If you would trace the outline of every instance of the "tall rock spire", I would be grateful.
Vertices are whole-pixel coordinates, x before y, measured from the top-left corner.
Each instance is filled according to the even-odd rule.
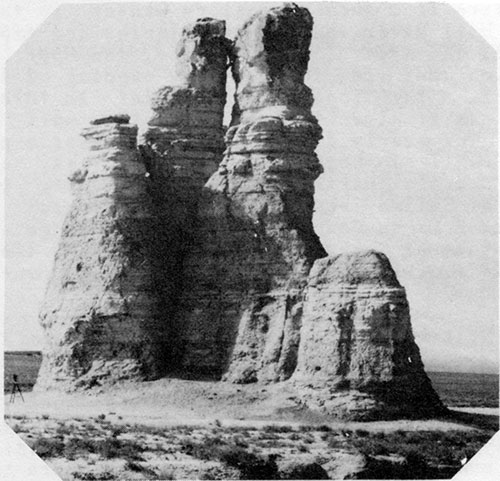
[[[128,124],[128,116],[115,116],[96,120],[84,133],[92,152],[72,178],[74,199],[64,227],[41,317],[49,341],[38,380],[38,388],[59,384],[70,388],[121,379],[152,379],[166,372],[191,378],[203,376],[235,383],[282,382],[306,406],[346,418],[421,416],[443,412],[443,407],[426,375],[412,331],[407,296],[385,254],[373,251],[328,256],[313,229],[314,182],[323,170],[315,153],[322,131],[311,111],[313,96],[305,83],[313,21],[307,9],[289,4],[255,14],[239,31],[234,44],[225,39],[225,22],[204,18],[185,28],[179,45],[177,65],[181,85],[159,89],[153,100],[153,115],[142,146],[136,147],[137,127]],[[223,141],[223,116],[228,59],[236,85],[232,122]]]
[[[176,318],[183,327],[179,343],[183,348],[183,367],[193,373],[206,373],[235,383],[291,381],[305,405],[343,417],[359,418],[426,415],[442,412],[443,407],[426,375],[412,332],[406,295],[386,257],[374,251],[328,257],[313,229],[314,181],[322,170],[314,150],[321,136],[321,130],[311,112],[312,96],[310,89],[303,83],[309,58],[312,21],[309,11],[292,4],[255,14],[241,29],[235,41],[233,71],[236,87],[232,124],[226,135],[227,149],[218,169],[207,182],[200,205],[198,226],[192,247],[185,260],[184,280],[189,288],[182,292]]]
[[[226,97],[226,75],[231,44],[225,37],[225,21],[203,18],[184,28],[177,48],[176,71],[179,77],[179,86],[163,86],[154,95],[152,101],[153,116],[148,123],[149,127],[145,135],[145,150],[151,157],[151,169],[154,174],[163,176],[160,183],[174,183],[181,200],[188,203],[192,196],[198,197],[201,188],[216,169],[224,151],[224,137],[223,120]]]
[[[155,229],[156,222],[149,193],[145,167],[136,148],[137,126],[128,124],[129,116],[112,116],[95,121],[81,133],[88,143],[89,151],[81,166],[71,177],[73,201],[62,230],[61,239],[40,317],[47,341],[37,385],[39,389],[57,386],[69,389],[80,386],[85,387],[120,379],[142,379],[158,377],[162,372],[161,360],[163,333],[158,310],[153,255],[157,247]]]
[[[239,31],[235,43],[235,56],[233,64],[233,75],[236,83],[235,114],[233,120],[234,124],[250,121],[255,117],[262,117],[266,115],[276,116],[287,119],[302,116],[316,124],[310,110],[313,103],[312,91],[304,83],[304,78],[307,71],[310,54],[310,44],[312,36],[313,19],[309,11],[294,4],[285,4],[281,6],[257,13],[249,19]]]
[[[179,85],[162,87],[154,95],[152,101],[153,116],[148,123],[149,127],[144,136],[144,143],[138,147],[151,177],[153,199],[158,219],[157,232],[165,240],[157,253],[157,266],[163,273],[160,280],[162,311],[166,331],[170,340],[167,351],[167,362],[172,370],[179,362],[179,352],[176,332],[178,327],[174,320],[179,294],[186,285],[183,274],[184,257],[190,249],[197,224],[197,212],[203,186],[217,168],[224,152],[224,133],[223,120],[226,97],[226,79],[231,42],[225,38],[225,21],[209,18],[202,18],[184,28],[176,51],[176,69],[179,79]]]
[[[232,125],[226,135],[226,153],[218,169],[207,182],[199,211],[199,223],[192,247],[184,262],[186,290],[181,295],[177,320],[185,326],[180,343],[184,348],[182,365],[190,371],[204,370],[208,374],[235,382],[274,381],[288,378],[295,368],[299,330],[298,317],[308,273],[315,259],[326,255],[312,227],[314,180],[322,171],[314,150],[322,132],[311,113],[312,95],[303,82],[308,60],[312,21],[309,11],[293,6],[258,13],[240,30],[235,42],[233,73],[236,83],[236,97]]]

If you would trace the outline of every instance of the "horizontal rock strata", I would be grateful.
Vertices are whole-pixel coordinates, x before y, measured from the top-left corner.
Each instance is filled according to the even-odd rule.
[[[296,96],[296,91],[309,92],[303,83],[309,53],[312,19],[306,9],[279,8],[255,15],[239,33],[235,43],[233,73],[237,86],[233,122],[226,135],[227,150],[219,167],[206,184],[199,210],[199,222],[192,248],[185,260],[184,282],[187,287],[181,295],[177,317],[184,327],[181,337],[184,368],[189,372],[201,372],[235,382],[275,381],[289,378],[295,367],[298,344],[301,293],[314,260],[326,254],[312,228],[314,181],[322,170],[314,151],[321,134],[317,121],[310,113],[311,95],[307,104]],[[292,24],[295,28],[294,41],[277,43],[273,39],[287,37]]]
[[[176,188],[176,198],[186,201],[201,188],[216,169],[221,159],[224,148],[224,139],[223,118],[226,99],[226,75],[230,43],[225,37],[225,21],[204,18],[184,28],[177,52],[177,72],[180,78],[178,86],[166,86],[159,89],[155,94],[152,101],[153,116],[148,123],[149,127],[145,135],[145,146],[149,152],[152,164],[150,168],[153,173],[164,176],[163,183],[171,182]]]
[[[197,221],[198,206],[203,186],[216,169],[221,160],[224,149],[224,136],[223,119],[226,96],[226,75],[230,43],[225,37],[225,22],[205,17],[184,28],[177,52],[177,72],[179,76],[179,85],[162,87],[155,94],[152,101],[153,116],[148,123],[149,127],[144,136],[144,144],[139,147],[151,177],[153,193],[159,219],[158,230],[165,242],[159,264],[164,273],[162,286],[162,311],[166,320],[166,329],[171,340],[167,348],[169,367],[174,370],[180,362],[180,350],[176,332],[184,329],[182,323],[176,325],[175,316],[179,294],[184,287],[190,289],[183,276],[184,258],[191,245]]]
[[[161,371],[161,350],[163,331],[159,318],[154,274],[155,228],[156,223],[148,191],[145,165],[141,161],[136,147],[137,127],[111,117],[104,121],[98,120],[81,133],[88,143],[90,152],[79,169],[71,176],[73,200],[70,211],[65,220],[51,278],[40,315],[41,323],[48,337],[37,385],[39,389],[57,385],[71,389],[76,386],[87,386],[120,379],[143,379],[158,376]]]
[[[92,152],[72,178],[74,200],[65,224],[41,318],[48,340],[37,388],[60,386],[71,388],[125,379],[153,379],[163,374],[193,378],[205,377],[235,383],[282,382],[283,392],[295,393],[301,405],[346,418],[359,419],[402,416],[428,416],[444,410],[427,377],[412,332],[407,297],[385,255],[372,251],[328,257],[313,229],[314,181],[323,171],[314,150],[323,134],[311,110],[314,98],[303,80],[308,66],[313,19],[307,9],[289,4],[258,13],[245,23],[233,43],[225,38],[225,22],[205,17],[184,29],[177,53],[178,86],[161,87],[152,100],[153,115],[141,146],[136,146],[137,127],[130,125],[127,114],[99,118],[83,133]],[[232,120],[224,138],[223,118],[226,93],[226,70],[230,64],[236,86]]]
[[[305,296],[298,362],[293,378],[308,405],[318,407],[329,412],[345,411],[360,417],[373,417],[382,413],[388,414],[418,415],[441,412],[443,408],[425,373],[418,348],[412,333],[409,308],[404,287],[400,285],[386,256],[377,252],[370,251],[362,253],[344,254],[317,260],[311,271]]]

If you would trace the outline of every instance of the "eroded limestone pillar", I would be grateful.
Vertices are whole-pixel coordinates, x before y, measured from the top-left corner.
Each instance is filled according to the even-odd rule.
[[[312,96],[304,81],[309,55],[312,19],[307,9],[285,6],[258,13],[245,23],[235,40],[233,74],[236,84],[235,108],[231,126],[227,133],[224,159],[206,184],[198,213],[199,225],[191,249],[184,262],[186,288],[181,294],[177,318],[185,327],[181,342],[184,348],[183,365],[190,372],[203,371],[210,375],[235,382],[276,381],[288,378],[295,368],[302,296],[309,270],[315,259],[326,255],[312,227],[314,181],[322,170],[314,150],[321,136],[321,130],[311,112]]]
[[[73,198],[69,213],[65,219],[51,277],[40,314],[40,319],[46,338],[42,364],[37,382],[36,389],[88,387],[124,379],[149,379],[157,377],[162,373],[161,354],[164,338],[163,327],[159,317],[155,275],[154,254],[157,247],[156,228],[157,223],[148,189],[149,178],[136,146],[137,126],[129,124],[129,116],[112,116],[94,121],[82,133],[89,150],[80,167],[70,178]]]

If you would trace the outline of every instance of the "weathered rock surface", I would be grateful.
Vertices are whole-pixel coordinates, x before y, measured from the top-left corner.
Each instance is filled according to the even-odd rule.
[[[144,144],[139,147],[151,178],[154,201],[159,221],[157,227],[159,235],[165,240],[158,263],[164,274],[162,278],[162,309],[170,341],[166,350],[169,367],[175,370],[180,361],[180,351],[177,340],[176,331],[185,329],[174,322],[179,295],[183,288],[189,288],[184,279],[183,266],[185,255],[190,248],[196,227],[198,206],[203,186],[221,161],[224,148],[224,135],[223,118],[226,99],[226,76],[230,43],[225,37],[225,21],[203,18],[184,28],[177,50],[176,70],[179,76],[179,85],[162,87],[155,94],[152,101],[153,114],[144,137]]]
[[[92,125],[98,125],[110,123],[124,124],[128,124],[130,120],[130,116],[127,114],[117,114],[92,120],[90,123]]]
[[[124,378],[143,379],[158,376],[161,372],[163,331],[158,310],[153,256],[156,247],[155,228],[156,223],[148,191],[145,165],[141,161],[136,146],[137,126],[122,122],[103,123],[99,121],[82,132],[91,150],[81,166],[71,177],[73,202],[64,224],[51,278],[40,317],[47,338],[37,388],[87,386],[99,383],[101,378],[108,382]]]
[[[227,150],[219,167],[206,184],[198,215],[199,219],[192,246],[184,263],[184,283],[189,287],[182,292],[177,313],[178,324],[183,324],[181,339],[183,367],[191,373],[200,372],[234,382],[277,381],[289,378],[295,369],[300,327],[301,293],[306,284],[308,272],[314,260],[326,254],[313,230],[312,222],[314,181],[322,170],[314,151],[322,132],[310,111],[311,96],[306,104],[296,91],[309,92],[303,83],[309,54],[312,20],[307,10],[287,7],[274,9],[255,15],[239,33],[235,43],[234,77],[237,83],[236,102],[232,124],[226,135]]]
[[[224,137],[223,118],[226,99],[226,74],[228,62],[228,56],[231,46],[229,40],[225,38],[225,21],[203,18],[184,28],[177,50],[177,72],[180,78],[180,85],[162,87],[155,94],[152,101],[153,116],[148,123],[149,127],[145,135],[146,147],[151,158],[150,168],[153,173],[164,177],[162,184],[170,182],[176,186],[176,194],[185,202],[201,188],[216,169],[221,159],[224,148]]]
[[[317,260],[310,273],[303,310],[301,336],[297,367],[293,378],[308,405],[315,405],[327,411],[357,413],[357,417],[374,416],[377,411],[418,415],[442,410],[442,406],[424,370],[419,351],[412,333],[409,308],[404,287],[400,285],[386,255],[373,251],[339,255]]]
[[[38,381],[39,389],[57,384],[71,388],[122,379],[152,379],[165,373],[193,378],[203,376],[235,383],[283,382],[281,392],[291,392],[300,405],[348,418],[423,416],[441,412],[443,408],[426,375],[412,332],[407,298],[386,256],[374,251],[328,257],[313,229],[314,181],[323,171],[315,152],[322,131],[311,111],[313,97],[305,82],[313,20],[307,9],[287,4],[254,15],[240,30],[233,44],[226,39],[224,21],[205,18],[184,29],[176,57],[180,86],[161,88],[153,99],[153,115],[141,146],[136,146],[137,128],[128,124],[129,116],[117,115],[96,119],[85,132],[92,154],[71,178],[75,196],[63,233],[41,317],[49,341]],[[223,117],[228,61],[231,65],[236,87],[232,121],[224,139]]]

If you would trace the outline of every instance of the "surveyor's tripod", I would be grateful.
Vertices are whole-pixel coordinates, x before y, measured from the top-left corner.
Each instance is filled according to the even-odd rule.
[[[13,376],[12,391],[11,389],[10,403],[14,403],[17,392],[20,396],[23,402],[24,402],[24,400],[21,389],[20,384],[19,384],[17,375],[14,374]]]

